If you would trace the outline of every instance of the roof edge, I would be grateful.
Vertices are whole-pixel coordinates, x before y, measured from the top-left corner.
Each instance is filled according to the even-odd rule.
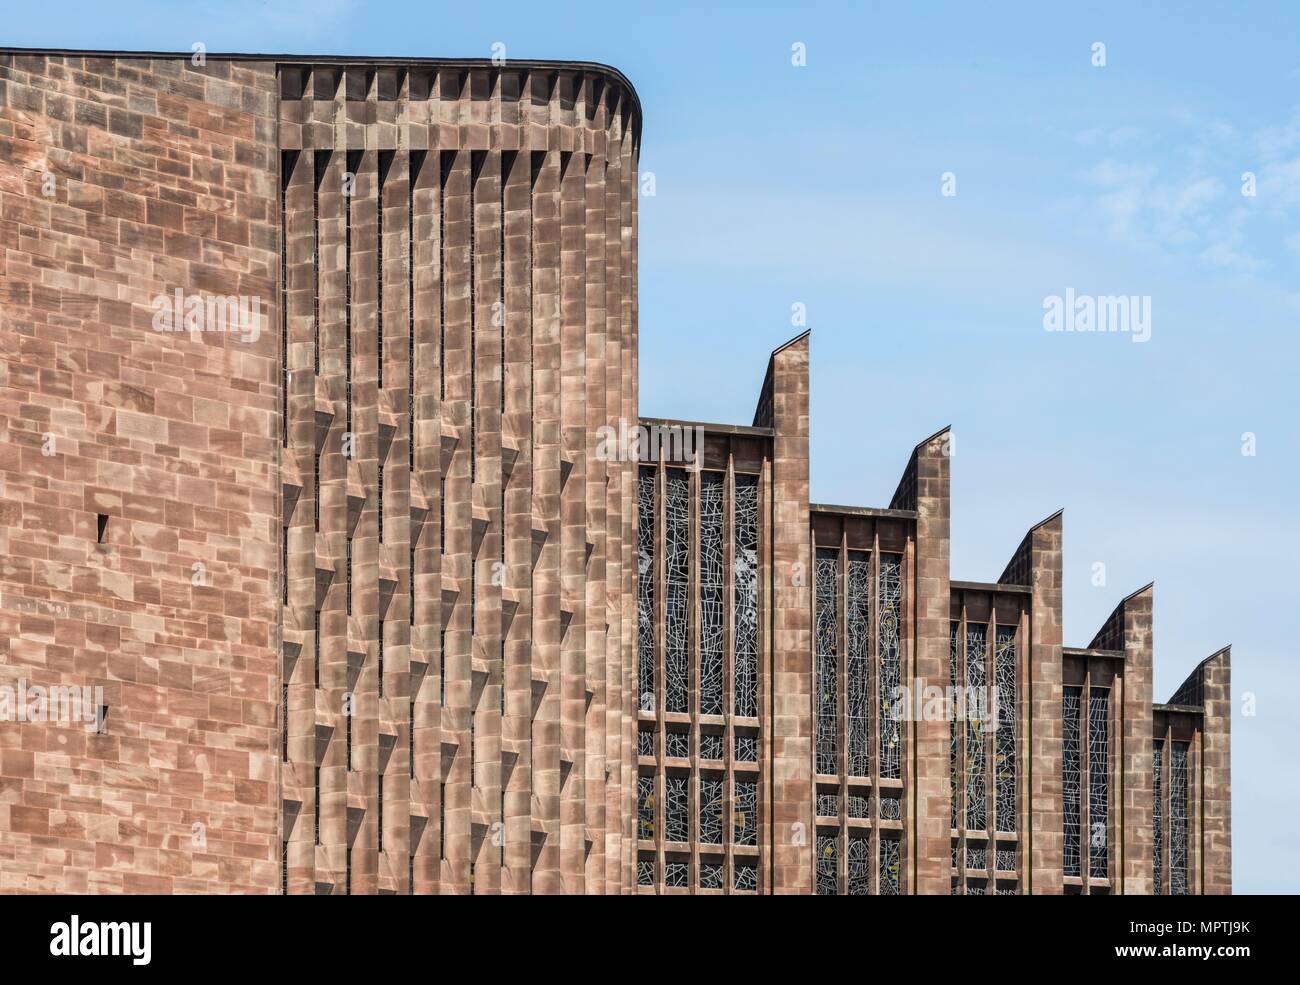
[[[321,55],[280,53],[207,52],[205,58],[234,61],[261,61],[299,65],[322,64],[371,64],[398,67],[414,65],[435,67],[440,66],[491,69],[508,68],[512,66],[528,69],[568,70],[600,73],[611,78],[627,89],[632,97],[637,111],[636,132],[639,138],[643,114],[639,93],[631,81],[622,71],[605,63],[581,60],[509,58],[504,65],[495,64],[491,58],[469,58],[413,56]],[[0,54],[25,55],[46,55],[97,58],[165,59],[189,59],[195,53],[191,50],[176,52],[167,51],[57,48],[0,46]]]

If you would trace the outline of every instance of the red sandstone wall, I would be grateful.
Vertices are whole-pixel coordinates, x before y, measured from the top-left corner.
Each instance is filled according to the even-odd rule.
[[[103,686],[109,713],[101,735],[73,723],[0,723],[0,892],[273,892],[277,889],[278,815],[276,738],[278,517],[277,426],[275,73],[270,64],[0,55],[0,655],[0,682]],[[247,343],[222,335],[160,334],[151,330],[151,298],[178,288],[190,293],[255,295],[261,298],[261,336]],[[104,543],[97,543],[97,514],[108,515]]]

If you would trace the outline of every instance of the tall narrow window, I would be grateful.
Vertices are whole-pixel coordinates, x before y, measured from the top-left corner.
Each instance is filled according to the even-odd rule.
[[[638,840],[653,840],[655,829],[655,800],[654,795],[655,779],[653,775],[638,775],[637,782]]]
[[[1153,837],[1153,895],[1163,895],[1164,867],[1163,855],[1164,843],[1164,819],[1163,759],[1164,743],[1156,740],[1153,744],[1152,761],[1153,783],[1152,825]]]
[[[1080,714],[1082,696],[1080,687],[1066,686],[1063,695],[1063,725],[1062,761],[1064,836],[1063,854],[1064,874],[1071,877],[1081,876],[1080,815],[1082,801],[1081,784]]]
[[[321,648],[321,611],[317,608],[314,612],[313,625],[313,640],[314,685],[318,690],[321,685],[321,668],[323,660]]]
[[[850,835],[848,839],[847,855],[848,881],[848,895],[868,895],[870,891],[869,885],[870,871],[870,838],[865,835]]]
[[[381,461],[377,467],[377,504],[376,508],[377,538],[381,545],[384,541],[384,478],[385,470],[384,465]]]
[[[314,170],[313,183],[313,248],[312,252],[313,276],[313,354],[314,372],[319,376],[321,367],[320,302],[321,294],[320,235],[322,220],[320,205],[320,190],[326,173],[329,157],[329,151],[315,151],[313,161]]]
[[[345,353],[344,357],[346,426],[348,436],[353,435],[353,369],[352,365],[353,341],[352,297],[353,293],[352,270],[352,205],[355,189],[355,182],[361,158],[361,152],[349,151],[346,158],[347,174],[345,178],[343,203],[344,219],[344,297],[343,302]]]
[[[320,821],[322,810],[321,798],[320,765],[314,767],[314,840],[316,845],[321,845],[320,830]]]
[[[986,773],[987,751],[985,743],[985,723],[980,701],[967,702],[965,763],[966,771],[966,827],[972,831],[984,831],[988,828],[987,805],[987,780]],[[984,625],[968,624],[966,638],[966,684],[970,694],[983,695],[987,684],[987,633]]]
[[[352,615],[353,582],[353,547],[351,534],[349,533],[346,539],[346,569],[345,592],[346,614]]]
[[[282,761],[287,762],[289,757],[289,684],[282,684],[281,718],[282,726]]]
[[[734,783],[735,801],[733,810],[734,824],[734,843],[739,846],[757,846],[758,815],[757,810],[757,781],[736,779]]]
[[[1176,741],[1171,744],[1170,778],[1170,807],[1169,830],[1170,852],[1170,895],[1190,895],[1188,864],[1188,806],[1189,800],[1188,763],[1189,743]]]
[[[1017,663],[1016,630],[1014,626],[998,626],[997,630],[995,656],[997,716],[993,723],[995,730],[995,806],[997,831],[1013,833],[1017,830],[1018,817],[1017,804],[1017,744],[1018,722]]]
[[[282,600],[283,604],[287,605],[289,601],[289,553],[288,549],[289,531],[288,526],[282,526],[282,549],[281,553],[282,569]]]
[[[667,841],[684,843],[689,841],[689,777],[684,775],[668,775],[664,777],[665,789],[665,837]]]
[[[387,176],[393,157],[393,151],[379,151],[378,156],[378,178],[376,200],[376,368],[377,386],[381,391],[384,386],[384,230],[384,190]]]
[[[849,551],[846,586],[846,694],[848,775],[864,777],[870,774],[870,555],[865,552]]]
[[[722,817],[724,780],[721,778],[701,777],[699,787],[699,842],[707,844],[720,845],[722,841],[723,823]]]
[[[816,895],[838,895],[838,839],[836,835],[819,833],[816,838]]]
[[[655,711],[656,681],[656,650],[654,596],[654,557],[656,529],[655,524],[655,500],[656,470],[642,467],[638,475],[637,595],[638,615],[638,670],[639,710],[650,712]]]
[[[962,780],[959,733],[959,719],[964,717],[965,704],[959,697],[958,687],[961,650],[959,635],[961,626],[957,620],[950,623],[950,692],[953,697],[949,715],[950,731],[949,769],[950,777],[950,826],[953,830],[959,827],[959,820],[962,815],[961,802]],[[958,867],[954,854],[953,868]],[[953,851],[957,851],[955,841]]]
[[[506,300],[507,296],[506,267],[506,198],[505,194],[508,177],[512,171],[517,157],[517,152],[502,151],[501,171],[498,187],[499,192],[498,213],[499,218],[497,252],[499,260],[498,269],[498,289],[497,308],[494,316],[499,328],[500,374],[500,413],[504,416],[506,412],[506,396],[508,385],[508,370],[506,328]]]
[[[900,871],[900,843],[892,839],[881,838],[880,843],[879,895],[897,895],[901,894]]]
[[[665,596],[666,608],[665,631],[665,711],[672,713],[688,713],[689,633],[689,584],[690,502],[688,473],[681,469],[668,469],[666,474],[665,533]]]
[[[288,403],[289,375],[287,243],[288,239],[287,206],[287,192],[292,172],[298,157],[298,151],[282,151],[281,165],[280,226],[280,384],[282,445],[288,447]]]
[[[717,472],[700,472],[699,568],[699,659],[700,665],[699,712],[706,715],[722,715],[724,711],[724,668],[723,655],[724,639],[725,574],[724,505],[725,475]]]
[[[406,255],[407,301],[407,337],[408,470],[411,475],[415,474],[416,419],[415,412],[415,386],[417,354],[415,328],[414,215],[417,180],[425,153],[412,151],[408,159],[408,185]]]
[[[480,271],[478,257],[480,248],[477,209],[480,202],[479,178],[486,158],[486,151],[470,151],[471,179],[470,183],[469,222],[469,339],[468,347],[469,381],[469,457],[471,485],[476,482],[478,418],[480,407],[477,389],[477,333],[478,323],[477,310],[478,280]]]
[[[734,691],[735,715],[743,717],[758,717],[758,477],[750,474],[736,474],[734,500],[734,586],[735,600],[734,623]]]
[[[409,777],[415,779],[416,749],[415,735],[416,723],[416,714],[415,699],[410,699],[409,704],[408,731],[408,761]]]
[[[377,841],[377,851],[382,853],[384,849],[384,776],[382,772],[378,772],[377,777],[376,825]]]
[[[439,399],[446,400],[446,263],[445,263],[447,187],[451,170],[454,164],[456,151],[441,151],[440,158],[438,228],[439,336]]]
[[[1089,838],[1090,876],[1095,879],[1106,879],[1109,874],[1109,690],[1094,687],[1089,692],[1088,750],[1089,758]]]
[[[880,556],[878,596],[879,684],[880,777],[895,779],[901,778],[902,737],[900,716],[896,715],[893,706],[902,684],[900,623],[902,606],[901,577],[901,555],[884,554]]]
[[[352,702],[352,695],[345,694],[344,714],[346,726],[346,771],[351,772],[353,768],[352,750],[353,746],[353,725]]]
[[[382,618],[378,621],[377,638],[377,682],[378,696],[383,699],[385,695],[385,623]]]
[[[838,607],[839,553],[836,549],[818,548],[816,552],[815,573],[816,613],[815,617],[816,717],[816,772],[820,774],[838,774]]]

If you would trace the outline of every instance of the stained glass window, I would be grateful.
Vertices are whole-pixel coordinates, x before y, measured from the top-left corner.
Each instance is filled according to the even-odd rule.
[[[638,807],[638,838],[642,840],[653,840],[655,830],[655,780],[654,776],[639,775],[637,781]]]
[[[637,732],[638,752],[638,756],[655,756],[655,749],[654,732],[646,730],[640,730]]]
[[[838,795],[835,793],[827,793],[819,792],[816,796],[816,812],[818,816],[825,817],[837,817],[839,812],[838,805]]]
[[[837,838],[833,835],[823,835],[819,834],[816,839],[816,895],[838,895],[838,871]]]
[[[847,850],[848,885],[848,895],[868,895],[870,891],[869,885],[870,869],[870,839],[865,836],[849,836]]]
[[[838,591],[839,551],[820,547],[816,553],[815,585],[816,597],[816,621],[815,630],[816,664],[816,772],[823,774],[838,774],[838,723],[837,719],[838,699],[837,677],[838,643]]]
[[[1003,871],[1015,871],[1017,868],[1017,849],[1013,847],[1011,848],[996,848],[996,869]]]
[[[724,710],[723,662],[726,582],[725,577],[724,500],[725,476],[717,472],[701,472],[700,477],[699,555],[699,645],[700,677],[699,710],[701,714],[722,715]]]
[[[721,844],[723,829],[723,805],[724,783],[722,779],[701,778],[699,786],[699,842],[707,844]]]
[[[639,886],[653,886],[655,883],[655,864],[653,859],[638,859],[637,864],[637,882]]]
[[[1163,777],[1162,775],[1164,742],[1156,740],[1153,744],[1152,762],[1153,766],[1153,895],[1163,895],[1164,800]]]
[[[866,776],[870,774],[870,554],[851,550],[848,555],[846,614],[846,670],[848,749],[848,774],[852,776]]]
[[[756,865],[738,862],[734,866],[733,886],[737,891],[756,892],[758,888],[757,869]]]
[[[1169,831],[1170,853],[1170,891],[1172,895],[1186,895],[1190,893],[1188,878],[1188,818],[1187,811],[1189,798],[1188,781],[1188,760],[1189,744],[1185,742],[1172,742],[1170,772],[1170,808]]]
[[[745,846],[757,846],[757,782],[737,779],[735,783],[734,828],[734,840],[736,845]]]
[[[966,869],[977,869],[981,870],[987,868],[987,851],[985,847],[968,844],[966,850]]]
[[[959,634],[960,624],[955,621],[950,624],[950,686],[949,695],[950,749],[949,762],[950,784],[950,827],[954,829],[959,828],[960,798],[960,780],[961,774],[960,763],[958,697],[958,673],[960,658]]]
[[[690,737],[688,732],[667,731],[665,735],[665,753],[667,757],[687,759],[690,754]]]
[[[758,717],[758,478],[752,475],[735,474],[734,506],[735,537],[734,546],[734,584],[735,602],[734,625],[734,672],[735,714],[744,717]]]
[[[669,775],[664,778],[665,788],[665,840],[676,842],[685,842],[689,840],[689,778],[685,776]]]
[[[702,760],[719,761],[724,758],[724,736],[719,733],[711,733],[701,732],[700,737],[700,756]]]
[[[701,862],[699,869],[700,889],[724,889],[724,871],[722,863]]]
[[[671,713],[684,713],[688,711],[689,617],[689,583],[690,501],[688,473],[680,469],[668,469],[666,473],[665,532],[665,588],[666,604],[665,637],[665,710]]]
[[[758,762],[758,738],[753,736],[735,735],[735,759],[740,762]]]
[[[870,799],[868,795],[851,794],[848,798],[848,816],[851,818],[860,818],[864,819],[870,817]]]
[[[1063,689],[1063,731],[1062,760],[1064,839],[1063,852],[1064,874],[1068,876],[1081,876],[1080,820],[1081,794],[1080,708],[1081,700],[1081,688],[1070,686]]]
[[[901,778],[901,715],[895,707],[901,685],[901,654],[900,623],[902,603],[901,590],[901,556],[885,554],[880,557],[878,615],[877,623],[879,639],[880,775],[886,778]]]
[[[966,635],[966,693],[976,698],[966,703],[965,769],[966,773],[966,825],[969,830],[982,831],[988,829],[986,772],[985,717],[986,709],[982,698],[987,684],[987,633],[984,625],[968,624]]]
[[[1089,694],[1088,744],[1089,748],[1089,815],[1090,877],[1106,879],[1109,873],[1108,833],[1109,821],[1109,690],[1102,688],[1091,688]]]
[[[665,864],[665,886],[672,888],[689,888],[689,863],[682,861],[670,861]]]
[[[997,630],[995,656],[997,715],[993,722],[995,729],[995,793],[996,827],[999,832],[1015,832],[1017,828],[1017,733],[1018,713],[1016,632],[1014,627],[999,626]]]
[[[654,587],[655,503],[655,469],[640,468],[638,484],[638,628],[638,681],[640,710],[653,712],[656,691]]]
[[[901,801],[899,797],[895,796],[889,796],[882,793],[879,799],[880,814],[881,820],[901,820]]]
[[[880,843],[879,895],[899,895],[901,891],[900,878],[900,842],[890,839],[882,839]]]

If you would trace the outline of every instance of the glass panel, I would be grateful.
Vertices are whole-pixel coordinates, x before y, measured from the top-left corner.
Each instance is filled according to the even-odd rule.
[[[997,630],[995,657],[997,716],[992,723],[995,730],[995,767],[996,825],[999,832],[1013,832],[1017,831],[1017,738],[1018,724],[1017,651],[1014,627],[999,626]]]
[[[846,679],[848,746],[848,775],[867,777],[870,773],[870,554],[850,551],[847,574],[846,627],[847,632]]]
[[[815,571],[816,617],[815,633],[816,651],[816,772],[823,774],[838,774],[838,684],[837,680],[838,642],[838,590],[839,552],[833,549],[819,548],[816,553]]]
[[[638,482],[638,538],[637,559],[638,581],[638,681],[640,710],[653,712],[656,692],[654,586],[655,504],[655,469],[641,467]]]
[[[878,632],[879,636],[880,688],[880,776],[887,778],[901,778],[901,721],[894,708],[901,685],[901,654],[900,623],[902,602],[901,595],[901,556],[885,554],[880,557]]]
[[[1088,732],[1089,754],[1089,812],[1090,876],[1094,878],[1107,878],[1109,873],[1108,833],[1109,827],[1109,690],[1100,688],[1091,688],[1089,694],[1089,721]]]
[[[735,477],[735,570],[734,661],[735,714],[744,717],[758,717],[758,477],[739,473]]]
[[[818,834],[816,841],[816,895],[838,895],[838,861],[836,836]]]
[[[690,538],[689,477],[685,470],[669,469],[666,474],[665,535],[665,593],[666,597],[665,644],[665,710],[672,713],[688,712],[689,610],[689,542]]]
[[[723,671],[725,583],[724,499],[725,475],[715,472],[701,472],[700,477],[699,585],[700,634],[699,641],[700,679],[699,710],[701,714],[720,715],[724,712]]]
[[[1081,786],[1080,713],[1081,687],[1065,687],[1063,695],[1063,732],[1062,761],[1064,832],[1063,859],[1065,876],[1081,876],[1080,834]]]
[[[1188,824],[1187,809],[1189,797],[1188,784],[1188,760],[1189,744],[1185,742],[1173,742],[1171,752],[1170,775],[1170,888],[1173,895],[1190,895],[1188,879]]]

